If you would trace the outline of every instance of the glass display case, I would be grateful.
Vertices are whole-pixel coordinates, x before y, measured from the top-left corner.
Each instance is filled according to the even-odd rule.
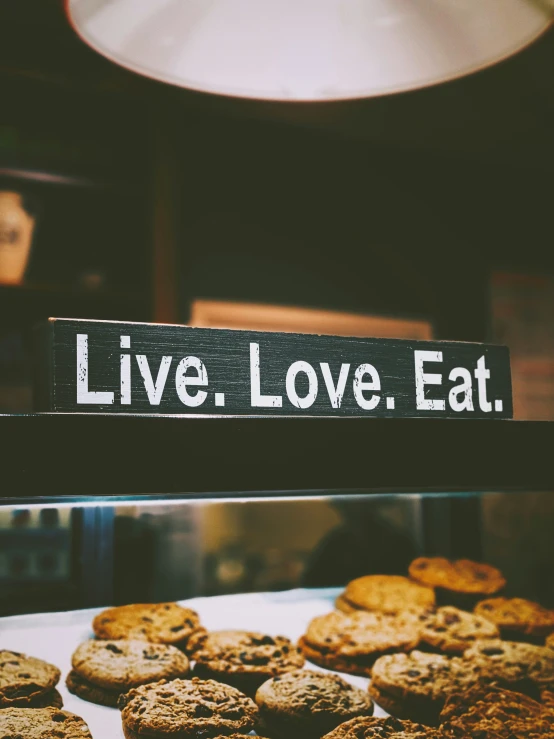
[[[2,493],[0,513],[1,648],[42,659],[62,670],[58,688],[66,709],[84,718],[93,737],[123,738],[120,710],[80,698],[65,685],[78,644],[94,637],[92,619],[107,606],[176,602],[195,611],[208,632],[237,630],[300,641],[313,620],[335,610],[347,621],[375,611],[343,598],[347,584],[363,576],[414,577],[413,561],[468,560],[486,563],[503,575],[500,587],[478,591],[455,607],[469,614],[477,601],[498,595],[523,598],[541,605],[547,624],[539,635],[514,631],[508,638],[545,651],[545,636],[554,629],[553,541],[554,483],[550,454],[554,440],[554,426],[548,422],[391,418],[147,416],[65,413],[45,413],[21,416],[0,416],[2,447]],[[344,680],[366,692],[375,660],[356,662],[356,669],[320,657],[307,645],[305,669],[339,672]],[[463,658],[415,639],[416,653],[450,660]],[[437,607],[454,602],[448,585],[435,589]],[[384,697],[381,706],[373,693],[375,717],[396,713]],[[411,651],[405,646],[387,646],[379,654]],[[399,718],[423,718],[402,706]],[[265,726],[260,736],[284,736]],[[533,698],[541,698],[533,682]]]

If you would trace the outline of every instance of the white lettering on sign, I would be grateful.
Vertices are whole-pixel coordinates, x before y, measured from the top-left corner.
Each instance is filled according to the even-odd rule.
[[[260,360],[259,344],[255,343],[250,343],[250,367],[251,389],[251,407],[282,408],[282,397],[275,395],[261,395]]]
[[[122,353],[120,356],[120,396],[122,405],[130,405],[132,401],[131,384],[131,355]],[[131,346],[130,336],[122,336],[120,338],[120,348],[125,349],[129,349]]]
[[[304,409],[311,407],[316,400],[318,389],[318,381],[316,373],[314,369],[309,363],[302,361],[297,361],[292,364],[287,371],[286,380],[286,389],[287,395],[291,403],[297,408]],[[296,378],[299,372],[305,373],[308,379],[308,392],[306,396],[302,398],[296,393]]]
[[[202,361],[198,358],[193,356],[187,356],[179,362],[176,372],[175,382],[177,393],[182,403],[189,407],[199,407],[206,399],[207,395],[206,391],[199,390],[192,394],[187,391],[188,386],[208,386],[208,377],[206,368]],[[196,376],[187,375],[188,369],[192,369],[196,371]]]
[[[380,399],[379,395],[374,394],[367,400],[363,393],[367,391],[381,390],[380,378],[376,369],[370,364],[362,364],[355,370],[355,378],[353,382],[353,389],[355,398],[358,405],[365,410],[372,410],[376,408],[379,403]],[[364,375],[368,375],[372,378],[369,382],[364,380]]]
[[[378,408],[375,415],[408,415],[415,412],[441,412],[451,417],[461,413],[487,414],[503,412],[504,400],[495,396],[496,385],[491,382],[491,367],[495,369],[494,354],[481,354],[481,347],[465,362],[467,366],[455,366],[449,349],[444,360],[442,350],[417,350],[410,346],[401,357],[401,361],[381,374],[374,365],[367,362],[358,364],[319,361],[319,356],[309,355],[310,361],[299,359],[289,364],[279,355],[277,364],[272,366],[270,349],[264,363],[264,379],[263,383],[259,343],[249,342],[250,368],[250,387],[248,387],[248,371],[244,364],[238,365],[230,388],[224,388],[229,355],[222,353],[223,363],[212,371],[212,389],[208,391],[208,368],[197,356],[162,356],[159,361],[136,353],[136,366],[132,360],[132,337],[126,333],[119,336],[119,365],[117,347],[100,346],[94,363],[99,362],[102,368],[102,390],[89,390],[89,334],[80,333],[76,335],[76,393],[78,405],[113,405],[146,407],[163,404],[179,414],[183,406],[198,408],[213,396],[213,407],[231,409],[248,407],[248,396],[250,392],[250,408],[283,408],[283,395],[262,393],[262,384],[268,390],[284,382],[288,409],[308,410],[315,405],[318,414],[325,414],[325,409],[359,413],[358,408],[369,413]],[[174,380],[176,393],[166,389],[171,367],[175,368]],[[415,384],[415,409],[412,380],[409,370],[413,353]],[[430,386],[438,386],[435,399],[427,397]],[[138,384],[137,365],[143,382],[144,394]],[[107,376],[114,391],[106,391]],[[324,385],[326,389],[318,399],[319,389]],[[428,371],[434,365],[438,371]],[[348,359],[348,346],[345,350]]]
[[[486,368],[484,355],[477,360],[477,368],[474,372],[474,375],[478,382],[478,391],[479,405],[482,412],[492,412],[492,403],[489,402],[487,398],[487,381],[490,377],[490,371]]]
[[[462,367],[457,367],[452,370],[449,375],[449,380],[454,381],[459,379],[463,381],[451,389],[449,393],[449,406],[456,412],[460,412],[465,410],[470,411],[474,410],[472,394],[472,377],[470,371]]]
[[[328,363],[320,363],[320,366],[331,404],[332,408],[340,408],[344,394],[348,375],[350,367],[350,364],[342,364],[341,367],[336,387],[335,387],[329,365]]]
[[[143,381],[150,405],[159,405],[161,401],[165,387],[170,367],[172,360],[172,356],[163,356],[158,370],[156,382],[154,384],[148,360],[145,355],[135,355]]]
[[[425,399],[425,385],[438,385],[442,384],[442,375],[433,373],[424,373],[424,362],[443,362],[443,355],[441,351],[429,351],[415,350],[414,354],[415,366],[416,398],[416,406],[418,410],[445,410],[445,400]]]
[[[114,393],[103,391],[89,391],[88,376],[89,369],[88,364],[88,334],[77,334],[77,404],[114,404]]]

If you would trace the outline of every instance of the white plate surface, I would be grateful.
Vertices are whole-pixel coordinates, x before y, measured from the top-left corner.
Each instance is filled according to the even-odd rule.
[[[91,625],[92,619],[101,609],[86,610],[10,617],[0,619],[0,648],[21,652],[43,659],[59,667],[63,674],[58,688],[63,697],[65,709],[83,717],[88,724],[94,739],[124,739],[118,710],[94,705],[71,694],[65,689],[65,678],[71,667],[71,654],[81,642],[93,636]],[[332,610],[334,600],[340,591],[335,589],[319,589],[309,590],[300,589],[279,593],[262,593],[198,598],[179,602],[185,606],[189,606],[198,612],[204,625],[210,630],[234,629],[255,630],[272,635],[284,635],[295,641],[302,635],[311,619]],[[363,688],[367,687],[368,679],[343,674],[346,680]],[[374,715],[387,715],[377,707]],[[311,665],[306,665],[313,669],[321,669]]]

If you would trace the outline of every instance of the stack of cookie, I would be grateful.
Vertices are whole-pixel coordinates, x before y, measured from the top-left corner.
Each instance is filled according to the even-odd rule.
[[[464,660],[478,664],[485,682],[497,682],[504,686],[538,697],[542,691],[554,689],[554,651],[548,647],[519,642],[512,642],[498,639],[478,642],[464,653]]]
[[[484,739],[554,739],[554,711],[547,707],[522,694],[495,687],[475,688],[465,694],[458,694],[448,699],[440,716],[441,735],[446,739],[466,739],[471,736]]]
[[[189,639],[195,634],[204,631],[197,613],[191,609],[182,607],[175,603],[160,603],[158,604],[135,604],[116,607],[105,610],[95,617],[92,624],[94,633],[98,639],[107,640],[133,639],[176,646],[186,652]]]
[[[170,736],[180,739],[198,739],[205,737],[237,735],[242,736],[257,728],[259,723],[258,709],[252,700],[234,688],[216,681],[195,679],[189,680],[177,679],[169,682],[164,680],[134,689],[121,697],[119,702],[125,739],[166,739]]]
[[[436,725],[445,701],[448,697],[466,693],[469,689],[494,683],[537,697],[551,692],[554,687],[554,650],[540,646],[499,640],[477,641],[461,658],[414,651],[409,654],[396,654],[380,658],[373,667],[369,691],[374,700],[388,712],[398,717],[418,721],[425,724]]]
[[[298,670],[273,678],[262,685],[256,693],[256,700],[260,713],[261,723],[269,735],[278,739],[318,739],[345,721],[353,718],[373,715],[374,706],[366,691],[353,686],[336,674],[302,670]]]
[[[189,653],[195,662],[194,673],[197,677],[219,681],[235,687],[252,698],[261,684],[272,677],[301,668],[305,661],[302,652],[288,638],[280,636],[273,637],[260,632],[232,631],[199,632],[189,640]]]
[[[445,606],[439,608],[433,613],[428,614],[422,621],[420,634],[422,647],[446,654],[461,655],[474,643],[479,640],[494,639],[499,637],[499,631],[496,625],[484,617],[461,610],[453,606]]]
[[[61,696],[56,689],[61,674],[58,668],[39,659],[16,652],[3,650],[0,653],[0,709],[11,708],[41,708],[50,706],[60,708],[63,704]]]
[[[371,575],[355,579],[348,584],[336,602],[336,608],[348,613],[357,610],[364,610],[394,613],[408,610],[425,611],[433,608],[436,604],[458,606],[459,608],[472,610],[479,600],[497,594],[504,588],[506,581],[501,572],[490,565],[466,560],[451,561],[440,557],[431,558],[421,557],[413,561],[409,567],[409,578],[395,575]]]
[[[433,726],[437,724],[439,715],[448,696],[457,693],[462,693],[479,684],[482,678],[481,666],[478,662],[457,657],[426,653],[415,650],[409,654],[396,654],[382,657],[374,664],[369,694],[387,712],[401,719],[406,719]]]
[[[164,679],[172,679],[187,676],[189,671],[189,661],[186,655],[174,646],[129,639],[127,640],[91,640],[81,644],[72,656],[72,669],[65,680],[68,690],[83,699],[97,704],[116,708],[120,696],[135,687]]]
[[[355,611],[375,611],[388,614],[394,614],[411,610],[418,612],[424,612],[435,607],[435,594],[433,588],[416,583],[405,577],[393,575],[369,575],[354,580],[348,583],[345,590],[337,599],[336,608],[350,614]]]
[[[374,611],[359,611],[347,614],[337,611],[316,618],[311,621],[305,634],[298,642],[307,659],[313,663],[331,670],[364,676],[370,675],[372,666],[379,657],[387,654],[410,651],[417,648],[453,655],[461,655],[478,640],[498,638],[499,634],[498,627],[486,619],[448,605],[433,611],[404,611],[393,614]]]
[[[0,710],[0,738],[8,739],[93,739],[89,729],[84,720],[69,712],[50,707],[51,708],[7,708]]]
[[[393,614],[360,611],[349,614],[336,611],[312,620],[305,634],[300,640],[299,644],[308,660],[317,665],[340,672],[366,676],[370,675],[372,665],[380,656],[393,652],[407,652],[417,647],[420,641],[422,624],[418,615],[412,612]]]
[[[443,739],[443,734],[438,730],[408,721],[401,721],[392,717],[385,718],[361,717],[347,721],[325,736],[323,739]]]
[[[554,610],[549,610],[534,602],[520,598],[508,598],[498,597],[480,601],[475,607],[474,612],[493,622],[498,626],[502,638],[520,641],[530,641],[534,643],[542,643],[547,636],[554,633]]]
[[[439,725],[435,728],[393,718],[371,718],[365,717],[353,719],[340,725],[322,739],[554,739],[554,711],[524,695],[495,687],[476,687],[463,694],[457,694],[448,698],[438,720]]]
[[[442,605],[452,605],[471,610],[479,600],[486,596],[494,595],[501,591],[506,584],[506,580],[499,570],[487,564],[479,563],[464,559],[453,561],[438,557],[433,558],[421,557],[413,561],[409,567],[410,578],[415,582],[433,589],[436,594],[438,603]]]

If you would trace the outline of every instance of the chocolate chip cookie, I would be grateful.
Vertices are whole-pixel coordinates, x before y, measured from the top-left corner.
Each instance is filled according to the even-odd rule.
[[[82,699],[95,704],[115,708],[118,706],[119,697],[122,695],[122,691],[108,690],[95,685],[79,675],[75,670],[71,670],[66,677],[66,686],[69,692],[77,696]]]
[[[138,687],[121,696],[118,704],[121,709],[124,733],[127,738],[148,737],[148,739],[160,739],[164,737],[174,737],[180,739],[197,739],[215,736],[219,734],[247,733],[256,727],[258,722],[258,709],[253,701],[233,687],[210,680],[193,679],[189,680],[162,681]]]
[[[271,677],[303,667],[305,660],[303,654],[288,638],[281,636],[274,637],[257,632],[229,631],[206,632],[200,633],[189,640],[189,652],[195,661],[194,675],[204,679],[212,679],[232,685],[246,694],[253,697],[261,684]]]
[[[5,739],[93,739],[86,723],[79,717],[71,713],[54,708],[7,708],[0,711],[0,738]]]
[[[314,618],[310,623],[306,633],[299,642],[301,648],[308,660],[323,667],[341,672],[368,676],[371,671],[371,667],[377,658],[388,653],[402,651],[411,651],[419,644],[422,623],[416,615],[409,613],[393,615],[377,612],[358,611],[349,615],[337,611]]]
[[[349,582],[344,592],[337,601],[337,606],[341,611],[350,606],[354,609],[377,611],[394,614],[402,611],[411,610],[422,611],[433,607],[435,603],[435,595],[433,589],[414,582],[403,576],[389,575],[368,575]]]
[[[435,613],[429,615],[423,624],[421,635],[422,642],[435,649],[448,654],[462,654],[476,641],[482,639],[492,639],[500,637],[497,626],[483,617],[464,611],[452,606],[440,607]]]
[[[107,609],[96,616],[93,621],[93,629],[97,638],[105,640],[132,639],[175,645],[186,650],[188,639],[195,633],[202,629],[198,614],[193,610],[182,607],[175,603],[162,603],[158,604],[134,604]]]
[[[490,682],[497,682],[503,686],[527,693],[534,697],[539,697],[540,691],[554,687],[554,651],[546,647],[525,643],[500,640],[487,640],[477,642],[464,653],[464,659],[477,664],[484,678]]]
[[[455,605],[472,609],[477,599],[499,592],[506,584],[505,578],[499,570],[487,564],[479,563],[464,559],[455,561],[451,561],[440,557],[432,558],[421,557],[413,561],[409,567],[409,574],[412,579],[420,584],[435,588],[438,602],[444,605]]]
[[[265,683],[257,690],[256,699],[263,725],[268,727],[268,734],[286,739],[317,739],[348,719],[358,716],[369,716],[373,714],[373,704],[367,692],[351,685],[335,674],[303,670],[299,670],[274,677]]]
[[[440,715],[441,730],[445,736],[454,739],[465,739],[469,737],[481,737],[485,739],[511,739],[518,737],[529,739],[536,737],[554,737],[554,711],[523,694],[500,688],[489,686],[485,688],[475,688],[466,693],[449,696]]]
[[[392,717],[383,718],[369,717],[358,717],[345,722],[329,733],[322,739],[443,739],[438,731],[427,726],[397,719]]]
[[[19,707],[23,708],[40,705],[54,696],[53,691],[60,678],[60,670],[56,667],[39,659],[16,652],[3,650],[0,653],[0,708],[13,707]]]
[[[406,719],[428,725],[436,725],[445,700],[448,695],[465,690],[479,683],[481,676],[480,665],[476,662],[457,657],[413,651],[409,654],[397,654],[384,656],[378,659],[373,667],[369,692],[372,698],[386,711],[402,719]]]
[[[336,609],[346,614],[350,614],[365,610],[360,608],[355,607],[353,604],[349,603],[344,596],[344,593],[341,593],[336,599],[334,604]]]
[[[140,685],[165,679],[170,680],[189,675],[189,659],[178,649],[171,645],[157,644],[134,640],[112,640],[108,641],[90,640],[80,645],[72,656],[72,669],[66,680],[66,685],[71,692],[86,700],[102,705],[117,706],[118,698],[120,694]]]
[[[63,708],[63,699],[59,691],[55,689],[40,695],[36,698],[26,707],[33,708],[44,708],[48,707]]]
[[[154,682],[163,679],[170,680],[180,677],[186,677],[189,670],[189,660],[180,650],[171,645],[150,643],[134,640],[121,640],[101,641],[89,640],[79,646],[72,656],[72,666],[75,671],[90,682],[110,690],[127,691],[132,688],[150,682]]]
[[[537,603],[520,598],[508,598],[498,597],[480,601],[475,607],[474,612],[478,615],[485,617],[497,625],[503,638],[519,641],[524,640],[542,641],[548,635],[554,633],[554,610],[545,609]]]

